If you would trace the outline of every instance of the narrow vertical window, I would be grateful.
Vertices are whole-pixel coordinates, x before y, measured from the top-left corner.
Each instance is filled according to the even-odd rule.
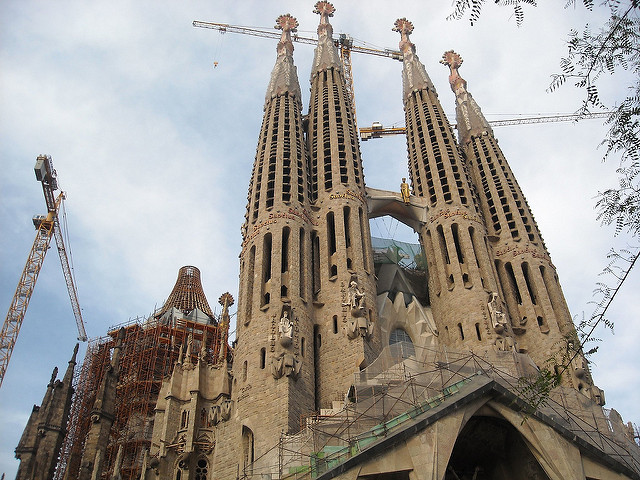
[[[289,267],[289,241],[290,231],[289,227],[285,227],[282,231],[282,247],[281,268],[281,272],[283,273],[288,271]]]
[[[315,231],[311,233],[312,247],[312,284],[313,294],[315,297],[319,293],[321,288],[320,271],[320,246],[319,237]]]
[[[461,323],[459,323],[457,324],[461,340],[464,340],[465,337],[464,336],[463,328]]]
[[[336,334],[338,333],[338,319],[337,315],[334,315],[333,318],[333,333]]]
[[[482,340],[481,336],[479,323],[475,323],[475,328],[478,340]]]
[[[346,206],[345,206],[343,210],[344,229],[345,235],[345,244],[346,248],[350,248],[351,246],[350,222],[350,207]]]
[[[328,239],[329,255],[333,255],[337,249],[336,245],[335,222],[334,212],[329,212],[327,215],[327,231]]]
[[[305,232],[303,228],[300,228],[299,235],[299,294],[302,299],[305,299],[305,280],[306,276],[305,259]]]
[[[260,351],[260,368],[263,369],[265,368],[266,364],[266,350],[263,346]]]

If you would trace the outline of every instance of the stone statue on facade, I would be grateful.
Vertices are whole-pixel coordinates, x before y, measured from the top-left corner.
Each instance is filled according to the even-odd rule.
[[[293,321],[289,318],[287,310],[284,310],[279,324],[279,332],[280,336],[279,340],[281,345],[286,348],[291,345],[293,338]]]
[[[401,188],[401,192],[402,199],[406,205],[410,203],[410,188],[408,184],[406,182],[406,178],[403,177],[402,179]]]

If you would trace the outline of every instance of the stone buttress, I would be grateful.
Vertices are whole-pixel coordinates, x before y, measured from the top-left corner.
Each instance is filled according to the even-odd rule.
[[[440,333],[439,340],[446,345],[460,348],[512,350],[514,343],[513,332],[502,305],[500,292],[489,250],[485,224],[477,203],[476,194],[468,176],[466,166],[456,144],[452,130],[446,118],[434,87],[409,38],[414,26],[407,19],[398,19],[393,29],[401,34],[400,50],[403,54],[403,97],[406,121],[409,167],[413,195],[427,199],[427,221],[421,229],[420,236],[428,261],[429,291],[434,318]]]

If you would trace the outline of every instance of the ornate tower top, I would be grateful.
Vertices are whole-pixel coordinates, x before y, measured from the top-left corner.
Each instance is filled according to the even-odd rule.
[[[460,90],[466,90],[467,82],[459,75],[458,68],[462,65],[463,61],[462,57],[453,50],[449,50],[443,54],[442,58],[440,61],[441,64],[449,66],[450,70],[449,82],[454,93]]]
[[[412,49],[415,53],[415,46],[410,42],[409,36],[413,31],[414,28],[412,22],[403,17],[404,18],[397,19],[392,30],[400,33],[401,35],[400,49],[404,54],[406,50]]]
[[[339,69],[342,67],[338,51],[332,39],[333,28],[329,21],[329,17],[332,17],[335,11],[335,8],[332,3],[325,1],[320,1],[315,4],[314,13],[319,14],[321,18],[317,29],[318,39],[318,46],[315,52],[314,61],[312,67],[312,76],[319,71],[325,70],[330,68]]]
[[[401,40],[399,44],[399,48],[403,55],[403,96],[406,97],[415,91],[427,89],[435,91],[433,84],[428,75],[423,64],[420,61],[418,57],[415,53],[415,45],[410,41],[409,36],[413,31],[413,24],[405,18],[399,18],[394,24],[393,31],[401,33]]]
[[[462,57],[451,49],[444,53],[440,63],[449,67],[450,71],[449,82],[452,90],[456,96],[456,113],[459,136],[460,141],[463,145],[470,141],[472,137],[486,133],[493,135],[492,130],[477,104],[471,95],[467,90],[467,83],[459,74],[458,69],[462,65],[463,61]]]
[[[277,53],[278,55],[265,96],[265,106],[273,98],[287,92],[299,103],[301,103],[301,94],[297,76],[297,71],[293,61],[293,53],[294,47],[291,38],[291,32],[296,32],[299,25],[297,19],[289,14],[285,14],[279,16],[276,20],[275,28],[282,30],[281,38],[277,46]]]
[[[183,266],[179,271],[177,280],[173,289],[159,313],[155,317],[159,317],[169,310],[173,307],[187,314],[197,308],[210,317],[214,317],[204,293],[201,283],[199,269],[193,266]]]

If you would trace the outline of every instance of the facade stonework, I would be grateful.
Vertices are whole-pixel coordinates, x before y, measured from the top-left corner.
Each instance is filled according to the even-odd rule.
[[[407,18],[395,21],[403,60],[402,74],[410,189],[404,178],[398,193],[366,187],[352,101],[330,21],[336,10],[330,2],[318,1],[314,8],[319,17],[318,40],[311,68],[308,114],[304,115],[292,40],[299,23],[289,13],[275,20],[281,35],[265,97],[263,118],[249,184],[240,255],[236,340],[228,347],[231,295],[222,295],[223,314],[216,320],[205,298],[196,267],[183,267],[169,301],[139,329],[167,328],[152,339],[168,351],[158,385],[153,421],[138,429],[146,450],[128,456],[121,449],[115,461],[103,462],[106,449],[114,450],[114,396],[126,381],[119,378],[120,339],[96,396],[78,478],[154,480],[327,479],[379,480],[640,479],[640,452],[632,430],[614,410],[604,410],[604,394],[593,383],[585,358],[578,354],[544,403],[521,381],[536,376],[546,360],[556,355],[555,345],[575,341],[575,331],[555,270],[529,206],[487,122],[458,71],[463,59],[452,51],[444,55],[456,101],[459,138],[455,138],[434,87],[409,38],[414,26]],[[422,268],[412,269],[374,257],[368,219],[388,214],[413,228],[420,241]],[[21,451],[26,469],[31,455],[44,455],[25,440]],[[24,439],[32,438],[34,421],[30,421]]]

